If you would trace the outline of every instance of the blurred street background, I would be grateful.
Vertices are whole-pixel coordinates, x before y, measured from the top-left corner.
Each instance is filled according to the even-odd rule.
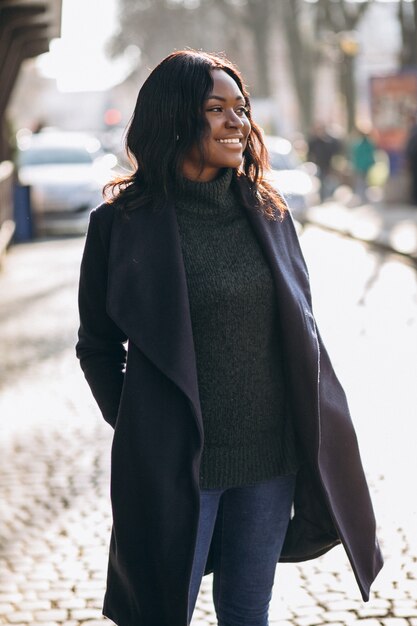
[[[376,511],[385,563],[368,604],[362,602],[343,550],[339,547],[318,560],[298,565],[279,565],[271,609],[271,626],[340,626],[360,623],[364,626],[417,626],[417,501],[414,484],[417,473],[416,437],[417,399],[416,370],[417,334],[417,2],[413,0],[99,0],[0,0],[0,624],[58,626],[112,624],[101,615],[111,519],[109,497],[109,459],[112,432],[100,416],[74,356],[77,328],[77,281],[89,211],[100,202],[102,184],[130,168],[123,151],[123,136],[140,87],[152,68],[171,50],[190,47],[223,52],[240,67],[252,96],[254,117],[264,129],[271,160],[270,180],[284,193],[293,212],[311,276],[316,317],[338,374],[347,392]],[[209,577],[204,580],[192,626],[215,624]]]

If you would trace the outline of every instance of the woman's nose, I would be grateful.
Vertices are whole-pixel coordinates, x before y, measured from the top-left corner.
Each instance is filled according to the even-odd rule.
[[[233,110],[227,115],[226,124],[229,127],[243,127],[243,121]]]

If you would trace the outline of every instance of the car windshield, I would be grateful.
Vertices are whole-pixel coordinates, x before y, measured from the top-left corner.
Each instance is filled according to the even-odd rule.
[[[31,147],[21,152],[19,160],[21,166],[44,165],[73,164],[88,164],[93,162],[93,155],[83,148],[68,146],[61,146],[59,147]]]

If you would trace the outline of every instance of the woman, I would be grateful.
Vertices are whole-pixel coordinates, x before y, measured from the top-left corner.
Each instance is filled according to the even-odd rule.
[[[368,179],[369,172],[375,163],[375,146],[371,138],[370,133],[366,128],[357,128],[357,134],[351,146],[351,160],[354,177],[355,192],[361,202],[367,202],[367,197]]]
[[[365,601],[382,561],[375,535],[375,522],[346,400],[314,325],[307,272],[292,222],[281,197],[263,180],[267,159],[260,130],[252,120],[248,94],[236,69],[226,59],[200,52],[184,51],[171,54],[151,73],[141,89],[127,135],[127,149],[136,166],[132,175],[111,185],[112,199],[92,212],[81,269],[79,300],[81,322],[76,353],[105,419],[114,427],[111,488],[113,523],[104,614],[121,626],[186,626],[190,621],[203,572],[214,571],[213,598],[220,626],[266,626],[276,560],[297,561],[319,556],[342,540]]]

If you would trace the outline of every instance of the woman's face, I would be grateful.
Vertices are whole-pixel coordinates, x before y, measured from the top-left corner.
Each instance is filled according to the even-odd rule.
[[[203,139],[205,156],[205,160],[201,169],[200,155],[196,146],[191,149],[185,160],[183,168],[183,175],[190,180],[209,181],[216,178],[221,168],[237,168],[241,165],[246,144],[250,129],[250,123],[247,117],[247,111],[244,97],[235,81],[224,70],[212,70],[213,89],[204,104],[204,114],[209,126],[208,135]]]

